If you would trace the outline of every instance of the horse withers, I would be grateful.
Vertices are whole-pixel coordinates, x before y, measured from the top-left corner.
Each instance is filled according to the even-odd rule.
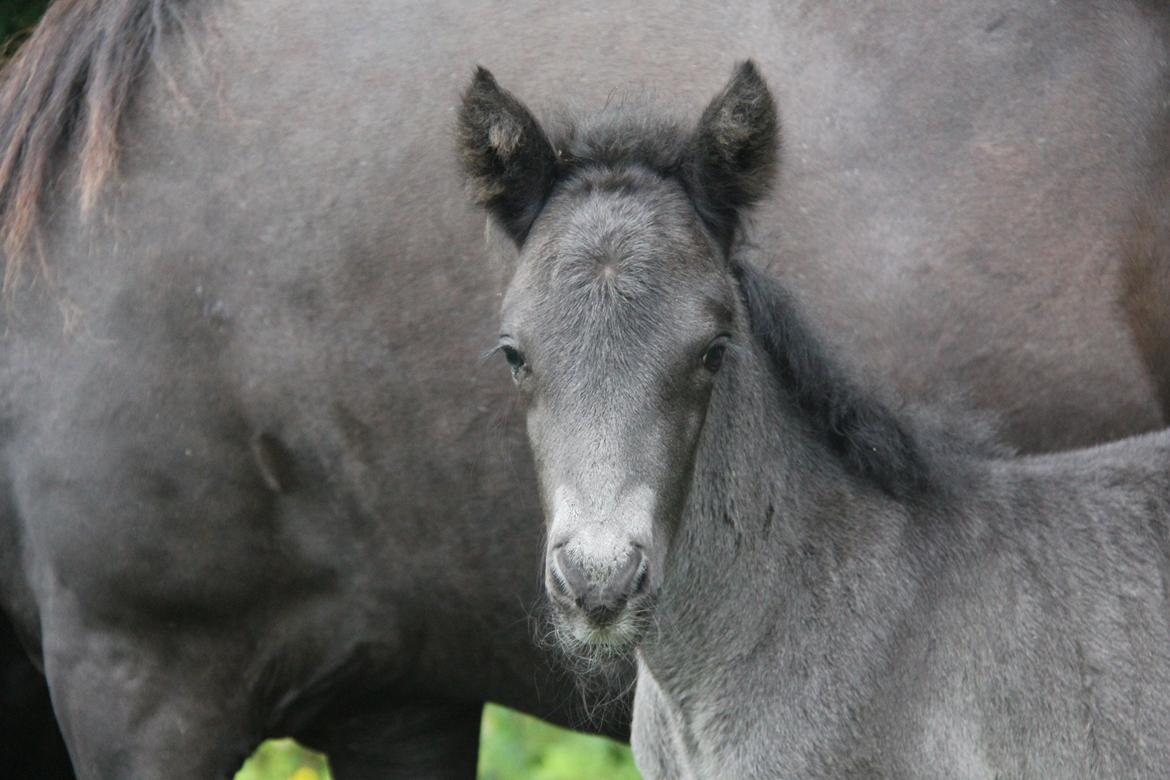
[[[1166,777],[1170,772],[1170,534],[1170,434],[1154,434],[1068,455],[1012,460],[966,425],[961,432],[944,414],[906,407],[860,381],[818,339],[785,286],[735,256],[735,239],[746,210],[766,193],[773,178],[779,132],[771,91],[749,61],[708,106],[694,129],[628,107],[549,134],[519,101],[481,69],[465,94],[459,119],[460,152],[475,196],[521,250],[502,308],[499,344],[523,400],[547,523],[546,588],[564,646],[573,654],[602,659],[636,651],[639,665],[632,739],[640,768],[649,778],[878,777]]]

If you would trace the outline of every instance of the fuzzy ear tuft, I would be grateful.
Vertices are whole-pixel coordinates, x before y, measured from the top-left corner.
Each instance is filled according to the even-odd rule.
[[[501,88],[488,70],[478,67],[471,83],[464,94],[458,118],[458,145],[463,168],[471,183],[476,201],[490,213],[519,247],[524,242],[552,187],[556,173],[556,154],[544,131],[528,109],[514,96]]]
[[[707,107],[691,140],[686,175],[698,211],[710,229],[726,250],[730,249],[743,212],[766,195],[773,181],[779,145],[779,125],[774,100],[765,82],[752,61],[740,63],[727,86]]]

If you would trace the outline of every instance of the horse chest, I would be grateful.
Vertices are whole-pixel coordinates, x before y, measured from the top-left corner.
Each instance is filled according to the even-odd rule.
[[[682,694],[672,691],[640,658],[631,741],[640,771],[647,778],[855,778],[891,777],[928,779],[943,776],[976,780],[990,780],[998,774],[980,747],[974,724],[951,708],[902,710],[893,702],[882,702],[876,710],[855,698],[833,702],[830,693],[850,687],[839,680],[825,688],[812,683],[803,689],[779,690],[763,681],[753,683],[753,669],[728,669],[726,674],[705,673],[687,678],[692,682]]]
[[[697,771],[696,764],[703,764],[692,730],[678,706],[663,689],[643,660],[638,658],[638,678],[635,695],[631,733],[631,744],[639,770],[647,779],[673,777],[682,780],[710,776]]]
[[[805,718],[799,718],[794,711],[781,714],[769,711],[768,702],[755,696],[757,692],[737,691],[715,680],[716,675],[704,675],[705,682],[678,693],[663,685],[646,664],[640,660],[631,741],[640,770],[646,778],[715,778],[843,776],[839,773],[826,774],[815,771],[818,738],[834,730],[812,728]],[[724,683],[736,675],[720,675]]]

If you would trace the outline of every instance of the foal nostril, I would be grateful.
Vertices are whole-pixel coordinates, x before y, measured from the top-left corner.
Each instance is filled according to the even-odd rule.
[[[552,562],[553,575],[552,579],[556,588],[561,594],[573,599],[579,603],[581,597],[590,587],[581,567],[571,561],[563,548],[555,551]]]
[[[630,596],[643,594],[648,589],[649,579],[649,568],[645,559],[639,551],[638,556],[639,560],[639,564],[635,572],[632,584],[630,590]]]
[[[616,573],[606,589],[609,600],[624,604],[643,584],[644,577],[645,559],[640,549],[634,548],[623,564],[622,568]]]
[[[648,567],[644,556],[640,549],[634,547],[619,569],[602,582],[592,582],[582,568],[562,549],[555,550],[551,563],[550,589],[553,594],[571,600],[585,615],[588,620],[597,625],[604,625],[613,621],[622,611],[631,597],[645,591],[648,583]]]

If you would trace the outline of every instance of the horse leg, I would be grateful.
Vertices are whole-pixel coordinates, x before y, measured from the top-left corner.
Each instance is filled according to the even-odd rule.
[[[333,775],[338,780],[472,780],[476,772],[482,703],[448,702],[397,702],[390,706],[361,709],[325,725],[328,730],[312,741],[327,753]]]
[[[57,714],[79,779],[134,780],[145,778],[204,780],[232,777],[257,740],[247,738],[252,732],[248,716],[245,668],[240,652],[231,646],[238,641],[238,632],[208,629],[201,631],[175,627],[119,630],[85,621],[51,619],[45,623],[44,642],[45,669]]]
[[[74,777],[68,753],[54,715],[45,678],[29,659],[9,622],[0,616],[0,765],[7,777],[36,778],[43,780],[70,780]]]

